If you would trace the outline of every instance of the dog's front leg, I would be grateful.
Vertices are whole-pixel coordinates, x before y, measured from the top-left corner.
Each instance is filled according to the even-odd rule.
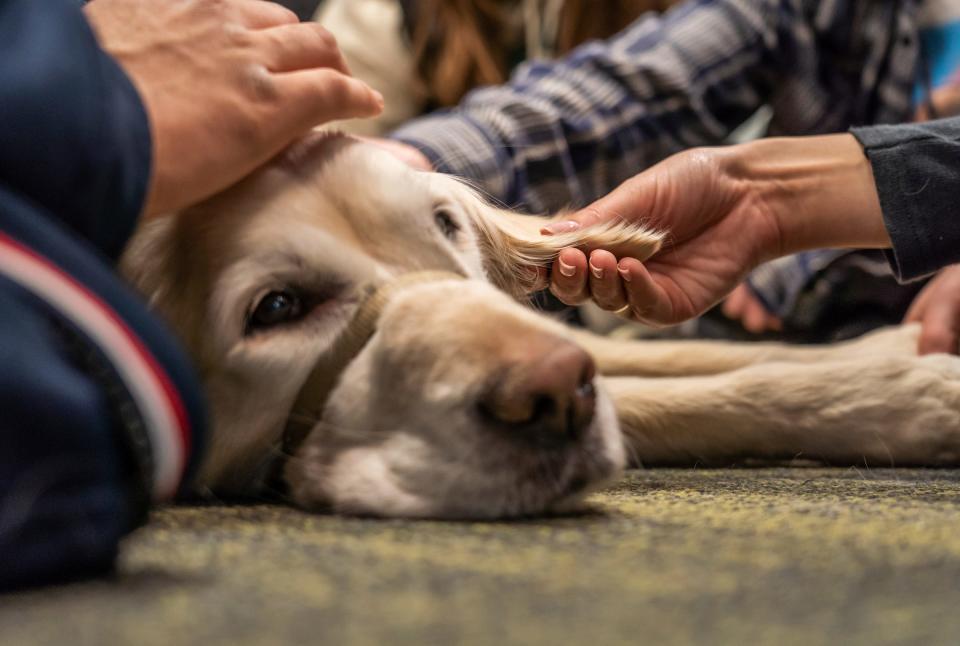
[[[620,377],[604,379],[605,387],[613,395],[621,425],[634,455],[641,464],[684,465],[703,464],[724,465],[750,458],[765,460],[813,459],[836,465],[904,466],[909,465],[943,466],[960,464],[960,359],[945,354],[906,359],[895,357],[830,362],[821,364],[767,363],[716,376],[661,379]]]
[[[625,341],[580,331],[574,331],[575,338],[593,355],[601,374],[614,376],[671,377],[718,374],[765,362],[787,362],[807,364],[848,359],[873,358],[881,356],[911,357],[916,355],[919,325],[909,325],[883,329],[850,341],[828,345],[792,345],[777,343],[711,341],[701,340],[679,341]]]

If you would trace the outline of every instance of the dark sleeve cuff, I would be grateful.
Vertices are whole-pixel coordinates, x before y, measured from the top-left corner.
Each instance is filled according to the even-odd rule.
[[[930,274],[947,265],[960,262],[960,214],[956,213],[960,192],[960,118],[917,124],[855,128],[850,131],[861,144],[871,164],[886,227],[893,247],[886,253],[893,272],[899,281],[910,281]]]

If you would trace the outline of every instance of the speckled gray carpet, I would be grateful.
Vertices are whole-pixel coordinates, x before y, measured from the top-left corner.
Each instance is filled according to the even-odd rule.
[[[0,643],[13,645],[346,644],[606,644],[711,643],[842,644],[960,643],[960,471],[766,469],[758,470],[653,470],[631,473],[619,487],[595,497],[596,512],[583,516],[508,523],[463,523],[384,521],[312,516],[278,506],[180,507],[157,512],[152,523],[129,540],[116,578],[0,597]]]

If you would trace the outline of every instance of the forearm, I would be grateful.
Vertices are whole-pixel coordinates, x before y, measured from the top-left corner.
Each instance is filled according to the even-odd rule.
[[[851,134],[813,137],[768,139],[733,147],[724,153],[725,170],[735,179],[746,185],[746,193],[765,211],[773,217],[780,230],[779,247],[769,249],[766,260],[804,250],[822,248],[886,248],[890,246],[890,238],[884,225],[871,166],[858,142]]]
[[[853,134],[789,139],[769,139],[734,147],[721,154],[728,174],[747,185],[745,192],[763,209],[773,215],[780,228],[780,247],[769,249],[768,258],[814,248],[884,248],[897,279],[908,280],[930,274],[945,266],[960,262],[960,220],[955,213],[960,191],[957,179],[960,163],[960,118],[932,122],[856,129]]]

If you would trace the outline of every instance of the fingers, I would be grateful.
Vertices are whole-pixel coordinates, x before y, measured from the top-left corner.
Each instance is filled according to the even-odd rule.
[[[960,266],[951,266],[940,271],[921,291],[911,305],[904,319],[904,323],[921,322],[921,334],[918,343],[919,354],[944,353],[957,354],[960,335]]]
[[[960,349],[960,304],[954,299],[946,299],[932,302],[927,309],[922,320],[922,328],[918,346],[918,350],[921,355],[936,353],[944,353],[957,354]]]
[[[746,330],[754,334],[760,334],[769,330],[779,330],[783,327],[780,319],[768,312],[764,306],[755,298],[751,295],[745,303],[741,323]]]
[[[741,283],[722,304],[722,312],[726,317],[739,322],[748,331],[755,334],[759,334],[769,330],[782,330],[783,325],[781,319],[768,311],[745,283]]]
[[[927,316],[922,322],[922,328],[918,346],[919,354],[923,355],[937,353],[957,354],[960,344],[960,331],[957,324],[956,316],[949,307],[941,307],[935,304],[928,312]]]
[[[743,314],[748,295],[746,292],[747,288],[744,284],[739,284],[723,303],[721,308],[724,315],[731,320],[740,320]]]
[[[595,224],[603,220],[603,214],[599,211],[592,207],[589,207],[579,212],[561,218],[553,222],[548,223],[542,227],[540,232],[545,235],[551,235],[575,231]]]
[[[357,136],[356,138],[385,150],[402,162],[415,169],[430,172],[434,171],[433,163],[425,154],[415,147],[398,140],[376,137]],[[544,280],[542,287],[546,287],[546,280]],[[544,276],[546,276],[546,269],[543,269]]]
[[[576,249],[564,249],[560,253],[551,270],[551,292],[562,302],[569,305],[577,305],[590,298],[587,289],[587,260],[583,252]]]
[[[299,23],[299,18],[294,12],[278,4],[264,0],[235,0],[233,4],[238,12],[241,23],[251,29],[264,29],[276,26]]]
[[[318,69],[284,73],[275,76],[276,87],[286,114],[279,116],[288,120],[280,124],[288,132],[299,133],[318,124],[334,120],[375,116],[383,110],[383,97],[361,81],[331,69]]]
[[[633,317],[642,322],[653,325],[676,323],[676,308],[668,290],[653,277],[639,260],[631,258],[624,258],[618,262],[612,253],[602,250],[594,250],[588,259],[580,250],[567,248],[561,251],[551,270],[551,290],[558,299],[569,305],[577,305],[592,298],[602,309],[616,311],[628,306]]]
[[[617,260],[613,254],[604,250],[595,250],[590,255],[588,263],[589,273],[589,291],[597,305],[605,310],[616,311],[625,307],[628,303],[622,280],[618,270]]]
[[[317,23],[298,23],[283,25],[261,30],[253,34],[254,42],[261,46],[267,57],[267,67],[272,72],[288,72],[313,68],[331,68],[349,76],[349,70],[332,34]]]
[[[918,295],[911,304],[904,318],[904,323],[918,322],[922,321],[926,312],[929,302],[933,300],[934,291],[930,289],[928,284]]]
[[[676,309],[666,288],[653,277],[642,263],[632,258],[625,258],[618,263],[618,272],[625,282],[625,287],[632,314],[635,319],[649,325],[660,326],[677,322]]]
[[[616,218],[629,222],[635,222],[642,217],[648,217],[651,213],[651,207],[657,193],[657,176],[648,171],[629,179],[611,192],[579,211],[556,222],[547,225],[541,230],[545,235],[572,231]]]
[[[581,224],[577,221],[569,218],[565,218],[556,221],[547,223],[540,229],[540,233],[544,235],[552,235],[575,231],[581,229]]]

